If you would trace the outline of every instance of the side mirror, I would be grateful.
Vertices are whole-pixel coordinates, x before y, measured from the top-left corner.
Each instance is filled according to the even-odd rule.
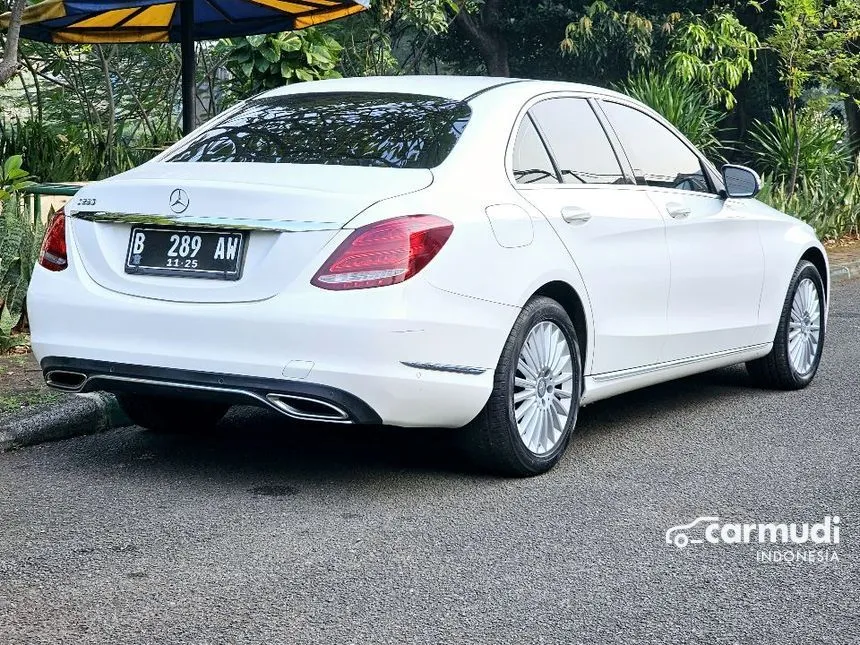
[[[725,186],[727,196],[731,198],[751,198],[756,196],[761,189],[761,180],[758,174],[753,170],[747,167],[743,166],[727,164],[722,167],[722,175]]]

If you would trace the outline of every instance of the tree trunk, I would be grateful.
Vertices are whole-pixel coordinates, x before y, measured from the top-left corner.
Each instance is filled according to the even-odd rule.
[[[860,163],[858,163],[858,154],[860,154],[860,107],[858,107],[858,101],[860,97],[852,95],[848,95],[844,101],[849,146],[852,154],[852,159],[855,169],[860,168]]]
[[[794,146],[789,184],[787,198],[791,199],[794,195],[798,179],[799,167],[800,143],[800,136],[797,118],[797,110],[793,99],[789,112],[791,125],[794,135]]]
[[[19,65],[18,56],[20,30],[23,12],[26,4],[26,0],[14,0],[11,6],[11,13],[9,25],[6,38],[6,46],[0,66],[0,86],[4,85],[17,73]]]
[[[113,89],[112,77],[109,65],[108,55],[106,55],[101,45],[96,45],[95,50],[101,63],[107,101],[106,115],[108,120],[105,136],[105,155],[107,176],[111,176],[115,171],[114,166],[115,130],[116,118],[115,99]],[[113,48],[109,51],[113,54]]]
[[[490,76],[509,77],[510,73],[507,42],[502,28],[504,23],[502,15],[503,0],[485,0],[477,14],[469,14],[464,8],[464,3],[458,2],[459,9],[455,22],[468,39],[476,46],[482,58]]]

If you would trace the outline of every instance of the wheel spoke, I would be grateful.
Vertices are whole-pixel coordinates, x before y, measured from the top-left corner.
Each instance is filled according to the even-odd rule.
[[[513,400],[515,405],[522,402],[531,397],[532,399],[535,395],[534,390],[528,389],[524,389],[514,395]]]
[[[524,379],[519,377],[515,377],[514,381],[514,385],[518,387],[534,390],[536,386],[534,380],[528,379]]]
[[[518,362],[518,367],[521,372],[526,376],[528,380],[536,381],[537,377],[537,370],[531,365],[527,361],[524,356],[521,356]]]
[[[525,343],[519,359],[519,363],[527,365],[533,377],[536,378],[537,373],[540,371],[540,366],[539,361],[536,360],[532,346],[530,337]]]
[[[523,422],[526,415],[535,405],[534,399],[528,399],[523,403],[519,407],[515,409],[515,416],[518,423]]]
[[[557,376],[554,377],[554,382],[556,386],[563,385],[573,380],[573,375],[572,371],[567,373],[561,373]]]

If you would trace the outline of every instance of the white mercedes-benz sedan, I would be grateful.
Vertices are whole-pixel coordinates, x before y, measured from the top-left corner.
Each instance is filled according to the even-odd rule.
[[[719,171],[680,133],[652,110],[618,93],[576,84],[477,77],[388,77],[302,83],[245,100],[135,170],[84,187],[51,222],[28,295],[33,347],[49,385],[67,391],[113,391],[132,421],[156,431],[196,431],[216,424],[232,404],[260,405],[296,419],[342,423],[451,427],[484,465],[499,473],[526,475],[547,471],[559,460],[571,438],[580,406],[637,388],[744,361],[754,382],[771,388],[798,389],[811,383],[821,359],[828,305],[828,260],[811,227],[754,200],[761,183],[753,170],[729,165]]]

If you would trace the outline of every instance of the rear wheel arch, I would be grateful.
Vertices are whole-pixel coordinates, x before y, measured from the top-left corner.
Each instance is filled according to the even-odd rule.
[[[824,288],[825,297],[829,298],[830,277],[827,268],[827,263],[823,252],[818,248],[813,246],[807,249],[801,257],[799,261],[807,261],[813,264],[819,272]]]
[[[527,302],[536,297],[543,296],[553,299],[563,307],[573,323],[577,337],[583,369],[585,368],[589,340],[588,325],[585,308],[582,299],[574,288],[566,282],[555,280],[544,285],[526,299]]]

